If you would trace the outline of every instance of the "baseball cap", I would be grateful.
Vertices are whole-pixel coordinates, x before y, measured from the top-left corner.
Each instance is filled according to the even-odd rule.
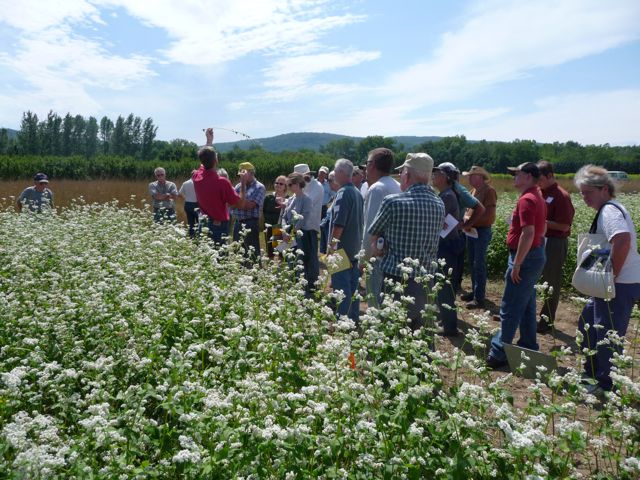
[[[459,174],[459,170],[452,163],[448,162],[444,162],[439,165],[432,170],[439,171],[445,174],[449,178],[453,180],[457,180]]]
[[[44,182],[48,183],[49,181],[48,177],[46,174],[42,173],[38,173],[33,176],[34,182]]]
[[[400,170],[405,167],[412,168],[419,172],[429,174],[433,171],[433,160],[431,156],[425,153],[409,153],[406,158],[404,162],[401,166],[396,168],[396,170]]]
[[[255,167],[249,162],[243,162],[239,164],[238,169],[239,170],[238,173],[240,173],[243,171],[254,171],[255,173]]]
[[[328,175],[329,174],[329,170],[328,167],[324,166],[321,166],[318,171],[321,172],[323,172]]]
[[[514,175],[518,172],[522,171],[522,172],[530,174],[535,178],[540,178],[540,171],[538,167],[535,163],[531,162],[525,162],[516,167],[506,167],[510,174]]]

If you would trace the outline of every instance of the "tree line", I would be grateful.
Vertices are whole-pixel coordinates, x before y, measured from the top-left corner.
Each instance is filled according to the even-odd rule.
[[[99,121],[93,117],[86,118],[68,113],[63,118],[51,110],[45,119],[40,120],[36,114],[29,111],[24,113],[16,138],[9,138],[6,129],[0,129],[0,178],[21,178],[36,170],[46,171],[60,178],[90,178],[101,177],[146,178],[150,165],[161,164],[179,176],[186,176],[196,165],[197,144],[181,138],[168,141],[155,140],[157,128],[151,118],[144,120],[130,113],[127,117],[119,116],[114,122],[105,116]],[[308,149],[275,153],[267,151],[256,143],[246,150],[237,147],[221,155],[221,165],[232,170],[236,164],[247,160],[255,164],[261,177],[268,180],[289,172],[296,163],[308,163],[313,170],[323,165],[331,166],[337,158],[348,158],[356,164],[365,164],[367,153],[373,148],[386,147],[394,151],[399,162],[409,152],[427,151],[437,163],[450,161],[464,171],[473,165],[481,165],[494,173],[506,173],[506,168],[527,161],[550,160],[558,173],[573,173],[586,163],[602,165],[610,170],[623,170],[629,173],[640,173],[640,146],[613,147],[607,144],[584,146],[572,141],[548,144],[529,140],[515,140],[511,142],[483,141],[468,141],[465,136],[450,136],[408,147],[390,137],[369,136],[360,140],[346,137],[333,141],[320,148],[319,152]]]
[[[543,158],[553,163],[556,173],[575,173],[583,164],[599,164],[610,170],[621,170],[631,173],[640,173],[640,146],[613,147],[608,144],[583,146],[575,141],[547,143],[539,143],[533,140],[515,140],[511,142],[485,141],[468,141],[465,136],[453,136],[426,142],[407,148],[391,137],[371,136],[363,139],[359,142],[349,138],[345,138],[334,141],[321,148],[321,152],[335,158],[343,157],[356,160],[358,164],[364,162],[370,149],[378,147],[386,147],[394,151],[400,159],[409,152],[427,152],[433,157],[436,163],[451,162],[463,171],[474,165],[480,165],[494,173],[507,173],[506,168],[528,161],[536,162]]]

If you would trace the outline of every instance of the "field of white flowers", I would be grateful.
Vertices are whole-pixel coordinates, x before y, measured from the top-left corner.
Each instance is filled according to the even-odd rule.
[[[427,348],[432,334],[422,329],[413,335],[406,325],[404,304],[387,299],[380,310],[368,309],[358,331],[348,319],[336,322],[325,294],[306,301],[294,274],[282,263],[246,270],[236,245],[217,251],[206,242],[192,243],[178,227],[152,225],[149,212],[125,206],[80,204],[54,214],[18,215],[9,209],[0,212],[0,468],[1,478],[194,478],[488,478],[638,478],[640,474],[640,384],[637,380],[637,317],[630,326],[626,355],[618,357],[614,377],[617,390],[604,405],[586,394],[580,379],[581,352],[557,351],[558,356],[570,355],[575,368],[562,378],[553,373],[547,383],[532,381],[525,407],[516,407],[510,387],[511,375],[492,376],[483,363],[491,322],[478,315],[462,349]],[[623,200],[639,219],[640,203],[629,196]]]

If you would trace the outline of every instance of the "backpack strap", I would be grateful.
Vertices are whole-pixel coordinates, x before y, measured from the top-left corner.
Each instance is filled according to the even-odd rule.
[[[591,234],[595,234],[597,230],[597,223],[601,212],[605,205],[611,205],[615,207],[622,213],[624,218],[626,218],[625,213],[620,206],[610,201],[607,201],[599,208],[593,221],[590,228],[589,233]]]

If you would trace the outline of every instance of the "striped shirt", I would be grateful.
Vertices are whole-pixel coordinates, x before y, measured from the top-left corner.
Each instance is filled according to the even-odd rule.
[[[410,258],[418,260],[428,273],[435,273],[436,268],[431,264],[437,260],[437,254],[439,235],[443,227],[444,219],[444,205],[442,201],[430,186],[425,184],[413,184],[405,192],[389,195],[385,197],[377,214],[368,230],[368,234],[381,236],[385,237],[386,251],[381,263],[381,268],[384,273],[396,276],[402,276],[401,266],[405,258]],[[415,271],[408,276],[412,278],[416,276]]]
[[[254,179],[253,181],[246,186],[245,200],[255,202],[256,206],[251,209],[243,209],[231,208],[230,213],[238,220],[258,219],[260,215],[266,194],[266,190],[263,184]],[[235,188],[236,193],[240,193],[241,187],[239,182]]]

